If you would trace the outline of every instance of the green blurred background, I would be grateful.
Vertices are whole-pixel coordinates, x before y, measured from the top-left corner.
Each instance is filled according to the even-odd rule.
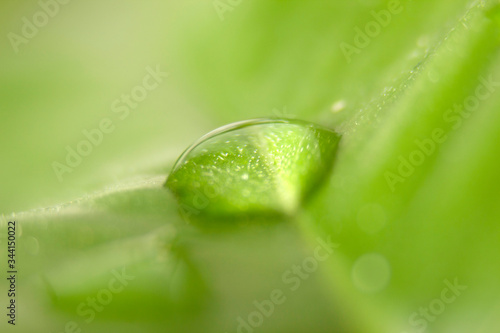
[[[0,151],[1,275],[6,269],[7,220],[18,221],[19,308],[16,328],[7,325],[3,309],[1,330],[25,332],[189,332],[237,332],[240,317],[246,319],[256,309],[253,302],[267,299],[274,288],[289,290],[281,275],[313,254],[318,238],[331,237],[340,247],[293,292],[286,292],[287,300],[251,332],[495,332],[500,330],[499,276],[500,166],[500,95],[494,82],[487,87],[488,95],[463,114],[452,109],[471,101],[484,80],[500,81],[499,20],[497,1],[436,0],[414,1],[229,0],[149,1],[16,1],[1,1],[0,40]],[[231,122],[260,117],[291,117],[312,121],[336,130],[343,135],[332,174],[298,216],[278,225],[253,227],[207,234],[189,226],[180,218],[175,201],[162,186],[174,161],[191,142],[212,129]],[[65,163],[68,146],[74,149],[86,137],[82,132],[96,129],[104,118],[112,120],[114,127],[79,165],[58,179],[52,163]],[[134,279],[88,323],[76,308],[89,297],[95,297],[124,266]],[[169,74],[122,120],[113,104],[141,84],[152,68]],[[468,286],[452,303],[441,302],[446,280]],[[426,155],[417,142],[427,142],[437,129],[445,138]],[[420,150],[425,158],[404,175],[397,169]],[[0,302],[5,310],[7,284],[2,277]],[[358,32],[378,26],[360,45]],[[28,39],[26,21],[40,23]],[[358,50],[345,57],[346,43]],[[381,13],[390,13],[384,24],[377,23]],[[418,311],[431,307],[427,317]]]

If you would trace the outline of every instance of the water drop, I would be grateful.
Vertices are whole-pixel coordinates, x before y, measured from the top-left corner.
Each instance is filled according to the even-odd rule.
[[[345,109],[346,105],[346,101],[344,100],[340,100],[336,102],[332,105],[331,111],[334,113],[337,113]]]
[[[383,290],[389,283],[391,275],[391,266],[387,259],[382,255],[378,253],[367,253],[358,258],[354,264],[351,272],[353,283],[358,290],[365,293],[374,293]]]
[[[181,211],[188,216],[222,216],[231,217],[255,215],[290,215],[296,212],[302,203],[324,179],[332,165],[340,136],[334,131],[305,121],[282,119],[257,119],[227,125],[211,132],[201,138],[184,152],[176,162],[165,184],[175,195],[180,205]],[[203,166],[212,170],[210,175],[202,171]]]

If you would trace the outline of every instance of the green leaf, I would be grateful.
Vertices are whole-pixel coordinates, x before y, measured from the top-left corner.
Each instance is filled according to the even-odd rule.
[[[107,2],[68,3],[15,53],[8,37],[2,43],[0,148],[2,155],[0,178],[0,246],[5,250],[7,220],[17,220],[19,227],[17,237],[19,325],[13,328],[2,320],[0,331],[64,332],[74,321],[83,332],[236,332],[242,321],[259,320],[256,304],[265,304],[274,289],[285,291],[286,300],[253,329],[260,332],[498,332],[499,293],[497,255],[500,250],[500,172],[500,105],[499,10],[498,1],[446,0],[400,1],[400,7],[363,46],[360,36],[398,2],[392,0],[328,1],[224,1],[229,7],[221,20],[211,1],[120,2],[120,7]],[[320,169],[334,157],[325,155],[323,164],[289,164],[272,140],[266,141],[260,130],[248,136],[263,156],[276,151],[272,160],[283,164],[284,174],[266,164],[262,169],[271,187],[258,183],[250,190],[276,194],[266,206],[254,197],[259,212],[275,211],[288,223],[244,223],[223,232],[191,227],[179,216],[177,200],[189,204],[191,193],[174,196],[163,186],[176,158],[188,144],[213,128],[241,120],[275,116],[303,119],[342,134],[330,173]],[[64,163],[67,145],[74,149],[103,118],[111,118],[116,126],[60,183],[51,168],[53,161]],[[90,297],[104,297],[114,271],[123,269],[135,278],[88,324],[76,309]],[[23,24],[41,10],[39,3],[1,2],[4,15],[0,28],[4,35],[23,34]],[[242,181],[228,184],[225,199],[212,207],[212,222],[233,222],[234,213],[242,208]],[[121,102],[122,94],[140,93],[146,67],[156,65],[172,74],[142,101]],[[319,237],[341,245],[309,272]],[[291,147],[310,133],[299,125],[286,140]],[[359,50],[347,59],[340,45],[352,44]],[[179,189],[192,186],[190,178],[179,175]],[[451,296],[449,282],[463,287]],[[262,214],[259,222],[273,222],[275,217]],[[8,280],[1,279],[0,289],[9,290]],[[130,115],[121,121],[124,106]],[[231,206],[223,218],[217,214]],[[294,200],[277,200],[287,194]],[[299,280],[299,289],[289,290]],[[312,186],[317,175],[320,186]],[[308,140],[320,143],[313,134]],[[315,195],[305,195],[313,187]]]

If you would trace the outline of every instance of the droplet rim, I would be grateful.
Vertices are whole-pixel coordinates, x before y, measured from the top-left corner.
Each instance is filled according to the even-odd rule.
[[[167,178],[165,185],[167,185],[170,177],[182,164],[182,162],[189,153],[207,140],[226,133],[244,128],[246,127],[255,126],[272,123],[293,124],[311,127],[316,127],[333,133],[338,136],[340,136],[340,134],[329,128],[318,124],[303,120],[282,118],[255,118],[231,123],[217,128],[209,132],[202,136],[184,150],[175,162]]]

